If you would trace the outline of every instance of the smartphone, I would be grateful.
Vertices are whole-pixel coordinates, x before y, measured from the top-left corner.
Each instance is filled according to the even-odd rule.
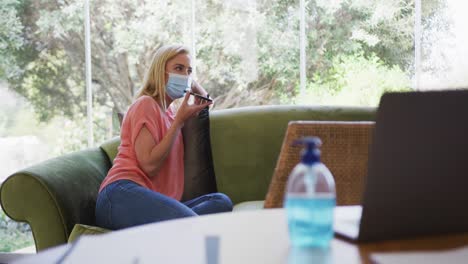
[[[195,93],[191,91],[190,90],[190,94],[201,99],[211,102],[213,101],[211,98],[205,97],[199,94]]]

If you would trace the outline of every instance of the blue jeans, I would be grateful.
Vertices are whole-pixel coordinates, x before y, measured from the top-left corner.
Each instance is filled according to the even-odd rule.
[[[229,197],[221,193],[207,194],[191,200],[182,203],[172,198],[146,188],[141,186],[130,180],[119,180],[108,185],[99,193],[96,204],[96,224],[101,227],[114,230],[155,222],[179,218],[215,213],[232,211],[232,203]]]

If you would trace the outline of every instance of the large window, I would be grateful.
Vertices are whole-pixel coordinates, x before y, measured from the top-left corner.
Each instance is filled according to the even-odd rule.
[[[45,159],[88,147],[88,120],[86,87],[85,2],[89,1],[92,105],[92,131],[95,145],[120,134],[116,113],[125,112],[141,85],[154,49],[164,44],[181,43],[192,49],[196,78],[216,100],[214,110],[254,105],[288,104],[376,106],[383,92],[388,91],[440,89],[464,87],[468,86],[467,62],[464,58],[468,55],[468,35],[464,27],[468,24],[465,1],[449,0],[361,0],[357,1],[341,0],[173,0],[125,0],[121,1],[55,0],[32,1],[26,0],[1,0],[0,5],[0,153],[0,183],[11,173]],[[33,243],[27,225],[14,225],[0,212],[0,251],[10,251]]]
[[[86,118],[86,110],[84,76],[84,68],[80,59],[83,55],[83,4],[79,1],[70,1],[66,4],[62,1],[28,1],[6,0],[0,2],[0,93],[1,97],[0,112],[0,155],[2,162],[0,169],[0,183],[10,174],[40,161],[84,147],[81,136],[86,129],[86,125],[82,120]],[[12,222],[0,211],[0,251],[13,251],[19,248],[34,245],[28,224]]]
[[[411,86],[411,67],[413,63],[413,46],[414,1],[332,1],[314,0],[308,2],[306,11],[307,63],[307,82],[305,94],[297,97],[297,101],[304,104],[374,106],[378,104],[380,97],[384,91],[409,90]]]
[[[265,1],[230,0],[226,1],[197,1],[196,16],[196,27],[197,73],[200,81],[215,99],[215,108],[219,109],[253,105],[291,103],[288,99],[290,95],[295,93],[299,80],[299,27],[298,14],[299,6],[293,1]]]
[[[468,7],[467,1],[451,0],[445,0],[434,3],[422,1],[422,24],[421,29],[422,33],[421,50],[421,64],[419,86],[420,90],[436,89],[459,88],[468,88],[468,62],[466,59],[468,55],[468,34],[466,30],[468,23],[468,17],[465,12]]]
[[[140,88],[151,57],[151,53],[158,47],[166,43],[181,43],[190,47],[191,39],[191,9],[188,1],[130,1],[93,1],[90,7],[91,19],[91,46],[92,68],[92,79],[95,119],[95,142],[101,142],[119,134],[119,131],[115,113],[124,113],[134,98],[136,91]]]

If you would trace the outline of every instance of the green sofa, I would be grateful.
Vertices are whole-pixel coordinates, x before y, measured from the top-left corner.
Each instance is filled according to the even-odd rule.
[[[104,143],[100,147],[83,150],[48,160],[14,173],[2,185],[0,191],[0,202],[5,213],[14,220],[26,222],[30,224],[38,251],[70,241],[82,234],[92,234],[106,232],[94,226],[94,211],[97,192],[101,182],[110,168],[120,140],[116,138]],[[235,210],[245,210],[262,207],[280,150],[288,122],[294,120],[373,121],[375,117],[375,108],[292,106],[258,106],[214,111],[210,115],[210,126],[211,142],[217,189],[230,197],[235,205]]]

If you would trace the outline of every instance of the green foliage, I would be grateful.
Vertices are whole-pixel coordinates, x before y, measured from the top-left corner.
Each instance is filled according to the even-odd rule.
[[[2,102],[0,105],[0,137],[3,137],[7,135],[7,131],[15,122],[15,115],[18,110],[15,101],[11,95],[4,88],[4,83],[0,81],[0,98],[2,98]]]
[[[0,207],[0,252],[12,252],[16,250],[34,245],[34,242],[30,228],[28,224],[24,223],[17,222],[12,220],[4,214],[3,210]]]
[[[354,1],[342,0],[334,1],[316,0],[307,2],[306,12],[307,62],[307,73],[312,82],[316,82],[316,77],[320,79],[320,86],[315,88],[325,90],[317,93],[328,94],[330,89],[337,89],[335,72],[336,68],[336,59],[345,56],[356,56],[375,57],[379,59],[379,63],[386,65],[390,68],[397,67],[408,75],[403,79],[408,79],[411,73],[414,49],[413,45],[414,1],[398,1],[370,0]],[[295,9],[291,1],[278,1],[273,4],[266,1],[262,9],[267,15],[268,25],[261,42],[270,53],[263,54],[259,61],[267,80],[271,83],[275,93],[275,98],[279,98],[281,103],[295,101],[290,99],[299,96],[297,92],[299,65],[299,49],[298,44],[299,24],[294,15]],[[439,15],[438,24],[446,23],[447,18],[441,17],[436,11],[443,7],[441,0],[424,1],[423,18],[427,20]],[[358,85],[354,88],[355,97],[359,95],[363,88]],[[368,105],[369,101],[353,100],[358,105]],[[326,97],[331,100],[320,103],[331,104],[339,99]],[[370,73],[368,80],[372,81],[376,74]],[[288,43],[293,40],[288,47],[282,45]],[[275,103],[274,99],[266,103]],[[384,77],[379,76],[375,81]],[[366,73],[366,68],[361,70]]]
[[[43,159],[49,158],[74,151],[83,149],[87,147],[87,120],[85,112],[79,112],[73,120],[64,115],[56,116],[47,122],[41,122],[37,119],[37,115],[29,102],[24,99],[9,92],[0,83],[0,97],[5,99],[5,103],[0,105],[0,137],[34,136],[51,151],[42,154]],[[95,144],[97,145],[119,134],[119,125],[116,116],[109,107],[100,105],[95,102],[93,112],[93,131]]]
[[[45,124],[39,124],[36,118],[35,113],[28,109],[21,107],[22,108],[17,108],[12,111],[4,111],[0,110],[0,114],[4,118],[0,118],[0,137],[17,136],[26,136],[39,131]],[[3,128],[1,122],[1,120],[4,119],[5,121]],[[36,128],[35,132],[31,131],[33,127]],[[9,112],[9,114],[4,114]]]
[[[21,49],[22,45],[24,44],[24,40],[21,34],[24,28],[17,14],[17,8],[19,5],[19,0],[3,0],[0,4],[0,79],[11,77],[18,74],[21,70],[19,66],[15,65],[13,53],[14,53]]]
[[[83,81],[69,77],[77,73],[85,74],[82,69],[73,67],[68,63],[64,52],[59,50],[52,54],[45,50],[43,50],[35,61],[29,63],[22,78],[22,82],[15,87],[34,107],[40,121],[49,121],[53,116],[65,115],[73,118],[74,113],[84,111],[85,107],[83,103],[85,98]],[[48,76],[44,79],[42,76]]]
[[[291,6],[291,3],[287,4],[286,1],[280,1],[275,5],[269,6],[267,2],[263,7],[265,14],[265,26],[259,30],[258,42],[259,48],[259,68],[260,77],[257,86],[267,83],[271,84],[271,88],[280,93],[289,94],[294,91],[294,84],[299,78],[299,18],[297,15],[299,11],[299,4]]]
[[[329,73],[331,77],[325,81],[318,75],[314,76],[307,86],[305,93],[297,97],[294,103],[303,104],[340,105],[358,105],[377,106],[381,96],[384,92],[409,90],[411,82],[407,74],[396,65],[392,66],[385,65],[376,55],[372,55],[366,58],[363,54],[355,54],[357,55],[341,56],[334,59],[333,67],[331,68]]]
[[[53,156],[60,155],[67,153],[84,149],[88,147],[87,137],[88,133],[87,127],[87,119],[85,113],[78,113],[73,121],[63,117],[54,119],[57,125],[55,125],[64,128],[56,134],[56,140],[54,143],[52,153]],[[99,106],[93,109],[93,135],[95,144],[98,145],[111,138],[118,135],[119,135],[120,129],[115,129],[114,116],[111,109]]]
[[[299,77],[299,2],[294,0],[278,0],[274,1],[239,2],[209,1],[197,2],[195,31],[197,48],[197,71],[199,79],[217,100],[217,108],[240,106],[248,104],[270,104],[279,102],[279,98],[296,96],[295,86]],[[6,63],[0,63],[0,69],[9,70],[8,79],[11,88],[27,98],[40,114],[40,120],[46,121],[55,116],[73,117],[83,112],[84,88],[84,59],[83,0],[66,1],[50,0],[45,1],[7,0],[0,3],[0,10],[4,10],[6,23],[12,26],[7,29],[9,56],[0,56]],[[136,91],[140,86],[153,50],[163,44],[174,43],[190,44],[192,31],[190,5],[185,1],[139,1],[135,0],[115,1],[91,1],[93,86],[98,92],[94,94],[96,102],[122,112],[131,102]],[[358,1],[343,0],[333,1],[316,0],[308,1],[306,13],[307,39],[307,76],[313,76],[318,74],[326,79],[337,56],[362,53],[366,56],[374,54],[385,64],[390,66],[397,65],[405,71],[411,66],[413,47],[413,1],[362,0]],[[433,16],[443,0],[429,0],[424,2],[425,17]]]

